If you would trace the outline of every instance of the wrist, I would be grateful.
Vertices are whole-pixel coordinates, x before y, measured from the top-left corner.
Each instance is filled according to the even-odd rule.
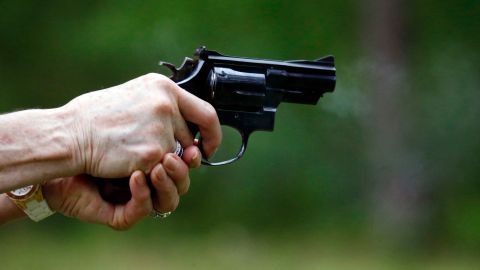
[[[66,178],[56,178],[58,179],[53,179],[48,181],[43,184],[43,195],[49,206],[51,210],[55,211],[59,211],[60,205],[61,205],[64,198],[62,191],[62,187],[61,182]]]
[[[75,175],[81,172],[81,163],[76,152],[75,138],[72,137],[72,127],[75,121],[75,113],[64,107],[52,109],[39,109],[22,111],[0,116],[0,125],[2,128],[0,131],[0,138],[7,138],[0,142],[2,153],[0,156],[0,192],[5,192],[17,188],[39,183],[47,179],[51,179],[59,177]]]
[[[34,184],[36,185],[31,185],[10,191],[5,194],[13,201],[15,205],[19,208],[32,220],[36,222],[40,221],[50,216],[56,212],[51,210],[48,204],[43,195],[43,191],[42,184]]]
[[[63,175],[59,175],[55,177],[67,176],[71,176],[81,174],[86,172],[85,166],[86,146],[85,139],[86,137],[81,124],[79,123],[81,118],[78,112],[77,108],[70,103],[69,103],[64,106],[54,109],[57,118],[63,122],[63,127],[67,135],[69,156],[67,163],[67,166],[70,173]]]
[[[26,214],[20,209],[15,205],[15,203],[10,200],[7,195],[3,193],[4,194],[0,194],[0,224],[4,224],[10,221],[26,217]]]

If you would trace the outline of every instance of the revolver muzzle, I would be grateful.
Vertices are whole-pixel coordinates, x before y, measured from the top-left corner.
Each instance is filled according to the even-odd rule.
[[[283,70],[267,70],[266,81],[267,88],[273,89],[281,93],[283,102],[307,104],[316,104],[322,95],[327,92],[331,92],[335,89],[336,79],[335,73],[331,74],[320,74],[300,72],[291,72]]]

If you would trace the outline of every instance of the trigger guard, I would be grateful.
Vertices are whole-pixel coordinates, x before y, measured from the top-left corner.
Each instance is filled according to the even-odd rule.
[[[249,137],[252,131],[250,130],[245,131],[233,126],[227,124],[226,126],[229,126],[235,129],[240,133],[242,140],[242,144],[239,151],[234,158],[219,162],[212,162],[205,158],[203,158],[207,156],[203,149],[202,137],[200,135],[199,138],[198,144],[197,146],[201,152],[202,156],[201,164],[209,166],[220,166],[230,164],[242,158],[246,150]],[[190,122],[187,122],[187,125],[194,138],[198,135],[199,131],[198,127],[194,124]]]
[[[227,160],[219,162],[210,162],[208,159],[202,158],[201,164],[209,166],[221,166],[225,165],[230,164],[240,159],[244,154],[246,150],[247,145],[246,141],[242,141],[242,145],[239,152],[237,154],[234,158]]]
[[[209,166],[221,166],[233,163],[243,157],[243,156],[246,151],[249,136],[250,132],[243,132],[237,129],[240,134],[241,134],[242,140],[242,144],[239,151],[234,158],[218,162],[212,162],[205,158],[202,158],[201,164]],[[200,136],[199,143],[199,148],[203,157],[205,157],[206,156],[203,150],[201,139],[201,137]]]

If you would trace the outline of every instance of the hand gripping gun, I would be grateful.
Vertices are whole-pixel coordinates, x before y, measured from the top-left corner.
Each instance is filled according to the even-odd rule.
[[[234,157],[218,162],[212,162],[204,158],[202,164],[212,166],[219,166],[235,162],[243,156],[247,148],[249,136],[256,130],[273,131],[275,116],[278,106],[283,102],[315,105],[323,94],[334,90],[336,82],[336,72],[333,56],[327,56],[313,61],[303,60],[279,61],[228,56],[223,55],[215,51],[209,51],[205,47],[201,47],[196,50],[193,58],[186,57],[181,66],[177,68],[172,64],[164,62],[159,63],[172,71],[170,78],[182,88],[196,96],[208,102],[215,108],[221,124],[235,128],[241,135],[242,143],[238,152]],[[101,194],[108,200],[113,202],[128,201],[129,197],[128,180],[122,181],[117,179],[109,181],[119,189],[128,190],[123,196],[107,193],[100,187]],[[195,136],[198,132],[198,128],[190,123],[189,128]],[[124,198],[119,200],[113,197]]]

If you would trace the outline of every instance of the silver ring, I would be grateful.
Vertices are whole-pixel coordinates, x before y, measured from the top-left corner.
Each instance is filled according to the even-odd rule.
[[[176,140],[176,144],[175,149],[173,153],[175,153],[177,156],[182,157],[184,152],[184,150],[182,146],[178,140]]]
[[[163,219],[167,217],[172,213],[171,211],[163,213],[158,211],[154,209],[150,214],[151,217],[154,218],[159,219]]]

